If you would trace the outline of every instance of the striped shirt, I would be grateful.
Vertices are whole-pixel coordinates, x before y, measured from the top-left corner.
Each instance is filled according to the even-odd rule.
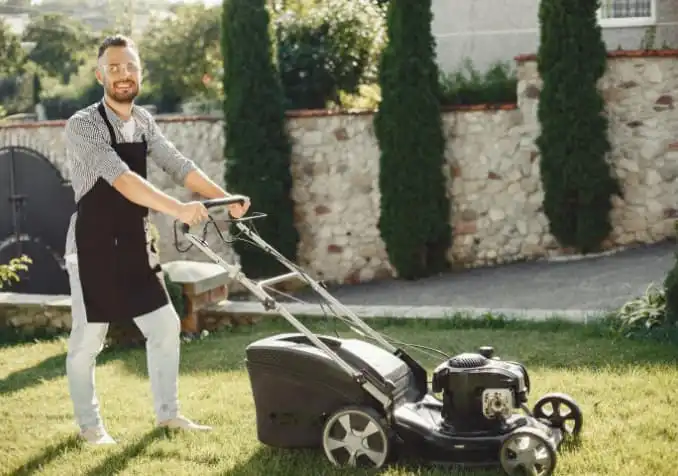
[[[76,203],[93,187],[100,177],[111,185],[121,175],[131,169],[119,157],[111,146],[110,132],[97,108],[100,103],[95,103],[75,113],[67,122],[65,128],[65,138],[68,154],[68,166]],[[147,141],[149,157],[163,170],[170,175],[177,184],[182,185],[188,173],[196,168],[195,163],[184,156],[162,133],[150,112],[138,106],[132,108],[132,124],[124,122],[104,101],[106,113],[116,135],[116,142],[121,143],[142,141],[142,136]],[[74,260],[77,250],[75,238],[75,226],[77,212],[72,215],[66,239],[66,248],[65,253],[67,260]],[[125,132],[129,126],[133,126],[132,141]]]

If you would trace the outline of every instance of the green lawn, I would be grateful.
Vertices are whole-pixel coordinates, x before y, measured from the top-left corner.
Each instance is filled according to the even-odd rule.
[[[97,372],[98,391],[107,428],[120,444],[114,447],[88,448],[77,444],[64,371],[66,344],[64,339],[0,347],[0,469],[3,474],[86,475],[130,474],[207,474],[263,476],[267,474],[305,476],[360,473],[356,471],[333,471],[320,453],[268,449],[258,443],[255,433],[254,410],[247,375],[243,368],[244,347],[256,338],[291,329],[289,325],[270,323],[215,334],[202,341],[184,345],[180,389],[183,412],[191,418],[214,425],[215,432],[204,434],[169,434],[154,431],[150,393],[143,350],[107,351],[102,355]],[[410,323],[376,326],[392,337],[453,352],[475,349],[478,345],[493,345],[501,357],[525,362],[533,383],[532,404],[544,392],[563,391],[572,395],[582,406],[585,417],[582,444],[561,453],[556,474],[566,476],[617,476],[666,475],[678,473],[675,456],[678,439],[676,412],[678,405],[678,350],[674,347],[645,342],[614,341],[593,330],[570,325],[533,325],[523,324],[478,328],[435,322],[417,325]],[[456,472],[401,466],[380,471],[385,475],[450,475]],[[315,329],[334,334],[334,325],[316,324]],[[458,473],[470,475],[500,475],[500,471]],[[422,361],[430,368],[437,363],[426,358]]]

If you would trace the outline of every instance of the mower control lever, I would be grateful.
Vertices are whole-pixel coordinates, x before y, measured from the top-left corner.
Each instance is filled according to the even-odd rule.
[[[206,208],[208,211],[212,208],[224,207],[233,204],[239,203],[243,206],[248,197],[241,195],[231,195],[224,198],[210,199],[202,200],[201,202]],[[190,226],[184,222],[181,226],[182,233],[185,234],[189,232]]]

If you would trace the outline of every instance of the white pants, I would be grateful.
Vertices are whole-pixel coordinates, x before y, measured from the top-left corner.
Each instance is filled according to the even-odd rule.
[[[103,426],[99,410],[99,403],[96,395],[94,378],[96,358],[102,349],[108,328],[108,323],[87,323],[77,263],[69,260],[67,266],[70,281],[72,305],[72,327],[69,340],[66,369],[70,393],[73,403],[76,422],[83,429]],[[178,416],[178,379],[180,348],[180,319],[171,303],[148,314],[135,318],[135,322],[146,339],[147,364],[157,421],[161,421]]]

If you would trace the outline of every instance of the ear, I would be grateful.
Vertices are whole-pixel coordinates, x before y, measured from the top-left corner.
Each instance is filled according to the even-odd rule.
[[[99,67],[96,67],[95,70],[95,75],[100,85],[103,85],[103,78]]]

